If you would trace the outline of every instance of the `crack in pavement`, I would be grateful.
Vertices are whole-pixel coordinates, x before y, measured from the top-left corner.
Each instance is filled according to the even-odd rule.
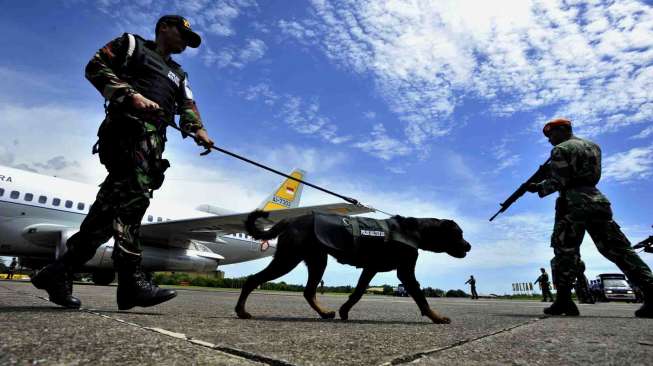
[[[532,320],[506,328],[504,328],[494,332],[469,339],[464,339],[454,343],[444,346],[428,350],[405,355],[400,356],[389,361],[381,364],[378,366],[383,366],[398,365],[412,362],[418,359],[428,356],[436,354],[443,351],[464,345],[473,342],[507,332],[511,331],[518,328],[538,322],[544,319],[548,318],[548,316],[541,316]]]

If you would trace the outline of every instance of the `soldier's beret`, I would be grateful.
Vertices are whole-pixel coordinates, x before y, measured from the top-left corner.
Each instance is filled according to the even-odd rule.
[[[556,127],[561,126],[567,126],[571,127],[571,125],[572,125],[570,120],[565,118],[556,118],[546,123],[543,129],[543,134],[548,137],[551,130]]]

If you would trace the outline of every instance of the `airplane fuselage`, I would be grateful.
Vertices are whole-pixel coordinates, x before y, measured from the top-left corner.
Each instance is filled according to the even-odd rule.
[[[77,231],[94,200],[98,187],[94,186],[6,167],[0,166],[0,256],[20,256],[22,262],[46,263],[55,259],[58,254],[65,250],[65,240]],[[150,243],[144,246],[143,263],[144,268],[151,271],[214,271],[218,264],[231,264],[264,257],[271,255],[273,250],[264,251],[261,243],[243,234],[215,236],[215,240],[207,241],[194,241],[185,247],[171,247],[166,243]],[[158,200],[153,200],[143,219],[142,225],[159,222],[211,216],[211,214]],[[98,248],[95,256],[86,265],[91,269],[112,269],[111,253],[113,249],[113,241],[111,240]],[[42,240],[34,240],[36,230],[61,232],[62,241]],[[218,259],[220,255],[225,259]]]

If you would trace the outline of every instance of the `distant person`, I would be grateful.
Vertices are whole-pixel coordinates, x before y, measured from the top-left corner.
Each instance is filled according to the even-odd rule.
[[[324,282],[322,279],[320,282],[320,293],[323,294],[324,294]]]
[[[544,310],[544,314],[575,316],[579,315],[579,310],[571,298],[571,290],[578,273],[580,257],[580,248],[585,232],[589,233],[600,253],[615,264],[633,283],[641,288],[645,296],[644,305],[634,313],[636,317],[653,318],[653,274],[649,268],[634,251],[629,241],[614,220],[610,202],[596,187],[601,177],[601,149],[596,143],[576,137],[573,133],[571,120],[558,118],[546,123],[542,131],[553,147],[551,152],[548,177],[538,183],[531,183],[525,188],[530,192],[537,193],[541,198],[559,191],[559,196],[556,202],[555,222],[551,242],[554,253],[554,257],[551,262],[554,284],[557,289],[557,295],[553,304]]]
[[[37,273],[31,280],[36,287],[47,291],[51,302],[69,308],[80,308],[81,302],[72,293],[72,274],[92,258],[98,247],[114,237],[112,260],[118,275],[117,301],[119,310],[126,310],[136,306],[146,307],[156,305],[176,297],[176,291],[169,289],[161,289],[149,280],[141,269],[142,253],[139,235],[142,219],[150,203],[153,191],[159,189],[163,183],[165,170],[170,166],[168,160],[162,158],[168,125],[174,124],[176,114],[180,115],[179,123],[183,131],[195,134],[197,143],[207,148],[214,145],[202,123],[185,71],[170,56],[181,53],[188,47],[197,48],[201,42],[200,36],[192,30],[187,19],[177,15],[165,15],[155,25],[155,41],[146,40],[134,34],[126,33],[108,43],[96,53],[86,66],[86,77],[98,90],[106,101],[106,116],[98,132],[99,141],[94,148],[108,173],[87,216],[81,224],[80,230],[67,241],[67,250],[63,256]]]
[[[544,268],[540,268],[541,274],[534,282],[534,283],[538,283],[540,288],[542,291],[542,295],[543,297],[542,302],[546,302],[547,300],[553,302],[554,300],[550,287],[549,277]]]
[[[18,258],[14,257],[8,268],[7,275],[7,279],[13,279],[13,276],[15,272],[17,265],[17,259]]]
[[[473,275],[470,275],[470,277],[465,283],[465,284],[469,284],[471,289],[471,299],[478,299],[478,295],[476,289],[476,281]]]

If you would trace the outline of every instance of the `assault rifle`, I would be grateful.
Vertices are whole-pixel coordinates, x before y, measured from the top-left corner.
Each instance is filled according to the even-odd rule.
[[[501,209],[494,214],[488,221],[493,221],[493,219],[501,213],[505,212],[508,208],[522,196],[527,192],[527,188],[529,184],[534,183],[538,183],[545,179],[549,176],[549,165],[551,158],[548,158],[543,164],[539,166],[538,170],[515,191],[507,200],[500,204]]]
[[[633,246],[633,249],[642,249],[646,252],[651,253],[653,253],[653,236],[649,236],[648,238],[644,240]]]

